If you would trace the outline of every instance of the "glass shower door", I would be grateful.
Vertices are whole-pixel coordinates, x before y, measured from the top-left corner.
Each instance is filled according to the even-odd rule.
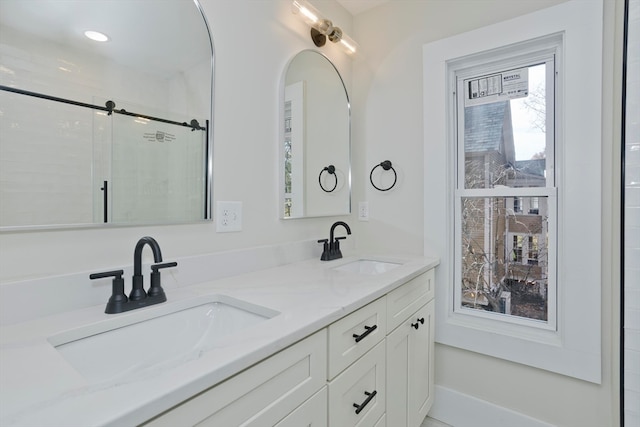
[[[112,158],[109,207],[111,223],[158,222],[168,223],[203,220],[205,216],[206,198],[206,180],[207,132],[199,129],[139,117],[114,114],[112,118]]]
[[[623,243],[622,287],[623,313],[623,336],[622,363],[623,367],[622,390],[622,425],[631,427],[640,425],[640,219],[640,42],[640,0],[627,0],[627,18],[626,57],[626,76],[624,97],[623,160]]]

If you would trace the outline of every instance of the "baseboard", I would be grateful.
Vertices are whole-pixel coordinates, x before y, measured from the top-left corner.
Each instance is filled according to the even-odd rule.
[[[553,425],[511,410],[460,392],[441,386],[436,386],[434,404],[428,416],[454,427],[556,427]]]

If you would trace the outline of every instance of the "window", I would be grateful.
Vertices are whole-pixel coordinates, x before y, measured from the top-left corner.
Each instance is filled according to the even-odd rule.
[[[522,197],[514,197],[513,200],[513,209],[514,213],[521,213],[522,211]]]
[[[556,57],[560,48],[559,39],[552,37],[509,52],[497,61],[493,55],[482,61],[474,60],[469,66],[463,58],[455,68],[456,94],[456,144],[455,236],[457,267],[454,275],[457,288],[454,295],[455,310],[482,316],[500,316],[501,320],[520,322],[533,321],[534,326],[555,329],[555,304],[548,304],[555,299],[556,285],[555,264],[547,262],[556,256],[555,238],[549,231],[554,230],[557,216],[555,204],[548,201],[556,194],[554,172],[555,134],[554,130]],[[505,310],[505,295],[509,297],[509,310]]]

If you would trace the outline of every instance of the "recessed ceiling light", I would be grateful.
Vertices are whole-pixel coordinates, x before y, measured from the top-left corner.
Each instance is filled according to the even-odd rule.
[[[105,34],[100,32],[88,30],[84,32],[84,35],[88,38],[95,41],[101,42],[105,42],[109,40],[109,37]]]

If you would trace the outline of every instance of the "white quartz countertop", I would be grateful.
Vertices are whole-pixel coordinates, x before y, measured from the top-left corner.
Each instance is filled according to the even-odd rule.
[[[355,256],[326,262],[314,259],[167,291],[167,303],[113,315],[104,314],[104,304],[6,326],[0,329],[0,423],[1,427],[20,426],[38,427],[53,426],[108,426],[137,425],[306,337],[394,289],[408,280],[436,266],[438,259],[418,257],[388,257]],[[223,295],[280,312],[276,316],[223,338],[210,350],[193,354],[176,362],[157,366],[127,375],[98,382],[90,382],[70,365],[52,345],[50,338],[77,328],[116,322],[125,322],[127,318],[164,312],[171,306],[203,298],[208,295]],[[384,273],[373,275],[334,270],[339,266],[360,259],[370,259],[402,264]],[[104,351],[116,353],[121,349],[109,348]]]

